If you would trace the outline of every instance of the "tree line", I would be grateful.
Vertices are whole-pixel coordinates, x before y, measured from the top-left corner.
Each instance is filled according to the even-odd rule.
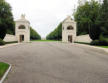
[[[49,40],[61,40],[62,38],[62,23],[60,23],[55,30],[51,32],[51,33],[47,35],[46,39]]]
[[[31,27],[30,28],[30,40],[41,40],[41,36]]]

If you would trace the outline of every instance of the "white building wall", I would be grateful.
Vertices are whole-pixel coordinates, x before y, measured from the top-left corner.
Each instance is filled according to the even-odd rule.
[[[89,43],[93,40],[89,37],[88,33],[87,35],[83,35],[79,36],[76,37],[75,42],[84,42]]]

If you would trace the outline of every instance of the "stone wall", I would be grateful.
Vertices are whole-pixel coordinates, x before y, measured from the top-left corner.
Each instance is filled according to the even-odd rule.
[[[5,38],[4,39],[5,42],[8,42],[17,41],[17,39],[15,35],[6,34]]]
[[[75,40],[75,42],[85,42],[90,43],[92,41],[89,36],[90,35],[80,35],[82,36],[77,36]]]

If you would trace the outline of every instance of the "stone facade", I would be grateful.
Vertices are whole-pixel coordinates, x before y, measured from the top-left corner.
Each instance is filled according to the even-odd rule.
[[[17,41],[17,39],[15,35],[6,34],[5,38],[4,39],[5,42],[8,42]]]
[[[83,35],[79,36],[76,37],[75,42],[84,42],[89,43],[93,40],[89,37],[88,33],[87,35]]]
[[[76,22],[73,20],[72,20],[71,16],[69,16],[63,21],[62,26],[62,41],[64,42],[68,42],[73,43],[75,41],[76,35]]]
[[[19,42],[29,42],[30,40],[30,22],[29,21],[25,19],[25,15],[23,15],[20,17],[22,18],[16,21],[16,25],[15,34],[18,41]]]

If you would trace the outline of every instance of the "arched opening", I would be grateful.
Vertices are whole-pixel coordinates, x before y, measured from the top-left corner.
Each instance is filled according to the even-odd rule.
[[[75,29],[71,26],[68,26],[67,29],[68,30],[72,30]]]
[[[23,25],[21,25],[17,28],[21,29],[25,29],[25,26]]]

